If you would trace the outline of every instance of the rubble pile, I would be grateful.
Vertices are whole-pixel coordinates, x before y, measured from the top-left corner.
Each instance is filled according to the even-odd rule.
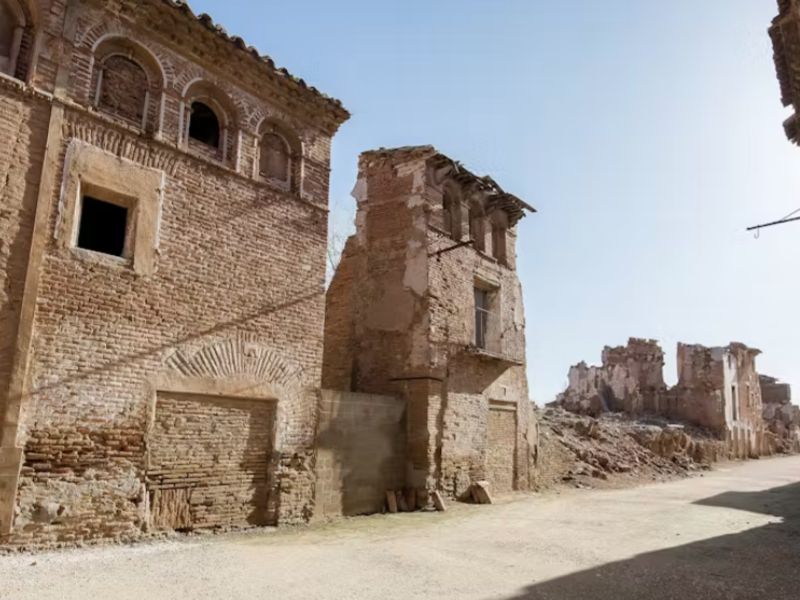
[[[800,407],[792,403],[790,386],[773,377],[761,375],[760,379],[763,401],[763,418],[769,432],[773,434],[772,441],[772,448],[775,453],[782,454],[800,453]]]
[[[683,476],[702,470],[710,470],[712,463],[727,457],[724,443],[702,430],[681,424],[674,424],[656,419],[636,419],[620,414],[608,414],[595,418],[578,415],[552,405],[539,413],[540,426],[539,487],[544,488],[563,483],[573,483],[579,487],[597,487],[604,482],[622,479],[660,480]]]

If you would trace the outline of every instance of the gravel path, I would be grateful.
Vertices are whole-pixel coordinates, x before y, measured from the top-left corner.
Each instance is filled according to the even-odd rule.
[[[131,547],[102,548],[34,556],[0,557],[0,598],[23,600],[297,599],[376,600],[448,599],[459,600],[569,600],[576,599],[631,600],[674,599],[687,600],[795,600],[800,597],[800,458],[785,458],[725,467],[705,477],[628,490],[580,491],[525,498],[489,507],[460,507],[445,514],[419,514],[357,519],[308,530],[204,538],[200,541],[161,542]]]

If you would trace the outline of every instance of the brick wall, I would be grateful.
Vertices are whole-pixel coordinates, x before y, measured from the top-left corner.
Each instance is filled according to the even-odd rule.
[[[286,523],[307,521],[313,512],[315,419],[321,373],[330,139],[347,114],[310,90],[300,88],[187,15],[165,3],[150,0],[136,3],[78,3],[74,45],[63,33],[65,2],[52,2],[46,24],[50,32],[31,79],[44,90],[54,90],[56,73],[61,68],[69,99],[62,129],[54,131],[55,159],[50,165],[52,196],[42,198],[49,219],[42,221],[43,262],[38,277],[37,307],[17,444],[25,449],[11,543],[21,544],[138,537],[150,525],[191,518],[192,526],[239,524],[266,520]],[[270,438],[271,460],[258,506],[241,503],[241,494],[218,490],[188,495],[144,486],[149,457],[160,448],[158,428],[148,430],[157,393],[186,393],[203,396],[277,402],[273,427],[262,433]],[[0,168],[8,175],[0,218],[0,329],[0,378],[8,378],[18,312],[51,99],[2,81],[0,123],[4,139],[16,140],[0,149]],[[150,239],[151,268],[143,271],[130,261],[74,248],[75,198],[66,197],[63,176],[71,177],[77,142],[91,146],[120,166],[120,178],[137,169],[157,173],[162,184],[146,191],[156,198],[152,206],[132,205],[134,240]],[[223,101],[229,116],[227,161],[196,154],[182,144],[181,106],[189,81],[201,78]],[[253,150],[259,123],[268,117],[280,122],[302,142],[305,179],[287,193],[260,180],[253,169]],[[139,126],[140,76],[112,78],[103,100],[116,103],[116,109],[96,111],[93,106],[100,59],[121,44],[146,71],[151,93],[146,131]],[[90,160],[80,177],[94,178]],[[263,415],[251,418],[259,427],[270,419]],[[187,431],[186,444],[197,443]]]
[[[385,491],[390,490],[402,490],[405,484],[406,416],[405,402],[397,398],[351,393],[336,392],[324,390],[321,397],[318,440],[316,499],[316,517],[350,516],[380,512],[385,505]]]
[[[158,393],[153,424],[150,436],[148,469],[146,475],[154,526],[169,529],[187,529],[255,525],[263,525],[270,522],[267,510],[269,462],[272,457],[274,437],[275,403],[270,401],[256,401]],[[171,497],[181,496],[183,501],[169,506]]]

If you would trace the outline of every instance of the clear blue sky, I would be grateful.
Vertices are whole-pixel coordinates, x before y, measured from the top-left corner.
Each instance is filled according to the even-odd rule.
[[[637,0],[408,0],[401,2],[302,0],[288,2],[192,0],[195,12],[205,12],[295,74],[342,101],[354,115],[335,138],[331,197],[334,227],[350,229],[355,206],[349,195],[354,183],[359,152],[378,147],[430,143],[480,174],[486,173],[541,211],[520,226],[519,268],[526,295],[531,393],[539,403],[550,401],[564,386],[569,366],[582,360],[598,362],[603,345],[618,345],[631,336],[661,339],[668,354],[667,380],[675,380],[675,346],[678,341],[720,346],[737,340],[764,350],[758,369],[793,383],[800,398],[800,222],[764,231],[757,241],[744,227],[780,218],[800,207],[800,150],[786,142],[781,123],[790,113],[782,108],[766,29],[777,10],[775,0],[674,0],[668,3]]]

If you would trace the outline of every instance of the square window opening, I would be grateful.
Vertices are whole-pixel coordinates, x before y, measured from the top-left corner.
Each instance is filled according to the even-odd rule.
[[[126,244],[128,233],[129,209],[123,206],[103,201],[87,195],[83,197],[81,211],[77,242],[77,247],[96,252],[121,258],[125,258]]]

